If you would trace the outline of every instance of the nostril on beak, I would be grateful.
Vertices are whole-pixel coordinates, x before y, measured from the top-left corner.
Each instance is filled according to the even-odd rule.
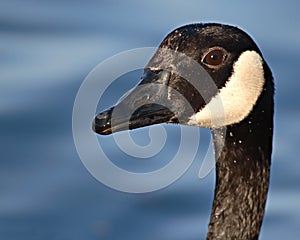
[[[150,98],[151,97],[147,94],[144,95],[137,99],[134,103],[134,107],[137,108],[138,108],[148,103],[148,101]]]

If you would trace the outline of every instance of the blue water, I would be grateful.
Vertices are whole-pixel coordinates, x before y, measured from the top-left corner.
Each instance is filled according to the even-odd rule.
[[[224,3],[209,1],[176,2],[172,1],[92,1],[33,1],[1,0],[0,5],[0,201],[0,239],[129,239],[203,239],[206,235],[213,195],[214,173],[201,180],[197,176],[202,161],[196,160],[186,174],[170,186],[160,191],[140,195],[118,192],[103,185],[90,175],[83,165],[76,151],[72,135],[72,110],[76,94],[86,75],[101,61],[121,51],[139,47],[157,46],[166,34],[176,27],[191,22],[216,21],[240,26],[254,37],[273,71],[276,85],[275,133],[271,183],[265,216],[260,239],[298,239],[300,232],[300,181],[298,152],[300,139],[300,103],[298,99],[300,86],[298,75],[300,59],[299,2],[252,1],[248,3]],[[174,149],[173,140],[178,136],[178,127],[169,126],[168,131],[175,138],[168,139],[163,154],[166,158]],[[201,145],[197,154],[200,159],[209,142],[209,132],[204,129],[201,133]],[[131,83],[119,88],[105,104],[113,103],[116,97],[123,94]],[[136,139],[143,144],[148,135],[146,130],[136,131]],[[124,162],[135,163],[137,159],[127,158]],[[157,165],[162,157],[152,159]],[[136,78],[131,81],[138,81],[138,75],[133,73]]]

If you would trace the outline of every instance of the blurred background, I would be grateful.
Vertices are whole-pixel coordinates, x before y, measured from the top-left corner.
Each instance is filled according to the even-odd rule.
[[[207,231],[214,190],[214,171],[202,180],[197,177],[201,162],[210,140],[209,130],[201,130],[201,141],[196,159],[186,174],[170,186],[156,192],[136,195],[119,192],[104,186],[91,176],[80,161],[72,137],[72,110],[77,91],[87,74],[100,62],[122,51],[140,47],[156,47],[168,32],[181,25],[196,22],[220,22],[238,26],[247,31],[257,42],[274,74],[276,87],[275,134],[270,191],[260,239],[298,239],[300,232],[300,181],[298,152],[300,139],[300,104],[299,97],[300,29],[299,1],[252,1],[246,2],[232,1],[228,3],[217,1],[142,1],[134,0],[124,1],[68,0],[28,1],[0,0],[0,196],[0,239],[107,239],[111,240],[120,239],[204,239]],[[123,77],[107,90],[103,104],[99,103],[99,109],[103,109],[116,102],[127,90],[138,82],[141,72],[137,71]],[[170,136],[163,151],[146,164],[150,168],[176,151],[176,140],[181,136],[177,126],[166,126]],[[109,152],[125,168],[139,161],[117,150]],[[144,139],[148,139],[147,129],[132,131],[136,141],[145,144]],[[99,142],[114,143],[110,137],[98,137]]]

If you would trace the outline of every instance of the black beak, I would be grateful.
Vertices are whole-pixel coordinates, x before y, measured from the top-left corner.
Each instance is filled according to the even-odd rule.
[[[107,135],[116,132],[131,129],[167,122],[177,123],[178,121],[176,114],[178,108],[173,100],[170,99],[170,89],[168,86],[171,74],[169,70],[163,70],[153,71],[149,69],[146,69],[141,82],[122,100],[115,106],[105,111],[98,114],[93,121],[93,130],[97,133],[104,135]],[[177,97],[177,101],[180,107],[184,105],[179,103],[184,101]]]
[[[98,114],[95,118],[93,124],[93,130],[97,133],[104,135],[107,135],[116,132],[131,129],[133,129],[160,123],[168,122],[174,117],[174,113],[172,113],[169,109],[157,104],[147,104],[142,107],[138,109],[134,112],[130,118],[125,115],[116,117],[115,119],[111,116],[114,116],[113,112],[115,108],[115,106],[105,111]],[[176,119],[172,120],[176,122]]]

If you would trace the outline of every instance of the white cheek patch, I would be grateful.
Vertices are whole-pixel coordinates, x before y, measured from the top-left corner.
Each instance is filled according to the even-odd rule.
[[[193,125],[211,128],[215,128],[230,125],[241,121],[249,115],[261,93],[265,82],[263,66],[263,60],[257,52],[253,51],[245,51],[240,56],[233,66],[233,72],[223,88],[220,89],[218,94],[212,98],[210,102],[202,109],[198,112],[192,115],[187,125]]]

